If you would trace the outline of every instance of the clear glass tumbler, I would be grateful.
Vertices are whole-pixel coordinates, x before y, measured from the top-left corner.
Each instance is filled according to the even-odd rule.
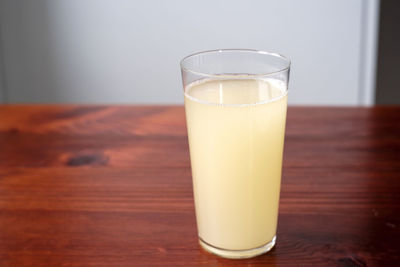
[[[248,258],[267,252],[275,245],[280,191],[283,149],[287,104],[287,98],[290,60],[278,54],[260,51],[237,49],[228,49],[202,52],[185,57],[181,62],[187,124],[199,242],[205,250],[226,258]]]

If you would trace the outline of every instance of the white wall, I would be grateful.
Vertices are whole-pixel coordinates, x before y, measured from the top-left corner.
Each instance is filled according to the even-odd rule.
[[[3,44],[2,40],[1,27],[0,28],[0,104],[6,102],[6,83],[4,75],[5,75],[4,62],[3,55],[3,51],[2,44]],[[1,19],[0,21],[0,27],[1,25]],[[0,7],[1,9],[1,5]]]
[[[284,0],[268,1],[262,0],[244,1],[228,0],[224,1],[206,0],[201,1],[159,0],[140,1],[124,0],[3,0],[0,7],[1,29],[5,80],[8,102],[151,103],[182,103],[179,61],[184,56],[197,51],[220,48],[252,48],[278,52],[292,58],[292,65],[289,102],[293,104],[340,105],[372,104],[372,100],[367,96],[373,94],[374,86],[375,50],[378,0]]]

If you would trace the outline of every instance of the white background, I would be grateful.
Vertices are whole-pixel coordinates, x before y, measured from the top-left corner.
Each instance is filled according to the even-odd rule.
[[[163,104],[183,103],[180,75],[179,60],[184,56],[198,51],[222,48],[250,48],[278,52],[291,58],[292,64],[289,99],[289,104],[336,105],[373,105],[376,57],[376,46],[379,0],[285,0],[267,1],[263,0],[245,1],[228,0],[224,1],[206,0],[201,1],[157,0],[142,1],[122,0],[0,0],[0,101],[11,103],[26,102],[128,103]]]

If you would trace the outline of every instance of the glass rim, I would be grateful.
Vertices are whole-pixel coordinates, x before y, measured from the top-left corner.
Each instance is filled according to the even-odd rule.
[[[286,66],[278,70],[264,73],[250,74],[246,74],[246,77],[262,77],[266,76],[275,75],[279,73],[284,72],[289,70],[291,66],[291,60],[283,55],[278,53],[261,50],[251,49],[237,49],[233,48],[231,49],[221,49],[207,50],[194,53],[184,57],[180,62],[180,66],[182,70],[198,75],[210,77],[234,77],[240,74],[216,74],[204,72],[195,71],[191,69],[184,66],[185,61],[195,56],[209,54],[214,53],[237,52],[253,53],[263,55],[267,55],[276,57],[281,59],[286,62]]]

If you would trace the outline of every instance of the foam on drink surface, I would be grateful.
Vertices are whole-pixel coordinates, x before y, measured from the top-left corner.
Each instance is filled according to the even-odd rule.
[[[218,104],[234,106],[243,106],[261,104],[279,99],[285,96],[287,92],[285,85],[282,81],[271,79],[267,80],[249,79],[227,79],[225,80],[200,80],[189,85],[185,90],[185,96],[190,99],[205,104]]]

